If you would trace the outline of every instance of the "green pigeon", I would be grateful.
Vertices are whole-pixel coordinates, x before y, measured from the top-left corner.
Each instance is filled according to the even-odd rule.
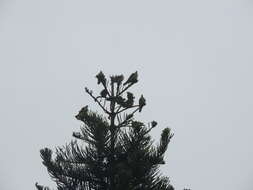
[[[104,86],[106,84],[106,80],[105,76],[101,70],[96,76],[97,80],[98,80],[97,83],[98,84],[102,83]]]
[[[127,92],[127,101],[125,103],[125,107],[129,107],[133,106],[134,102],[134,97],[132,93],[131,92]]]
[[[127,80],[123,85],[125,85],[129,83],[133,84],[138,82],[138,72],[137,71],[133,73],[132,73]]]
[[[121,96],[117,96],[115,100],[116,103],[124,107],[125,105],[125,99]]]
[[[116,84],[120,85],[124,79],[124,76],[122,75],[114,75],[116,76],[111,76],[111,82],[114,83],[118,83]]]
[[[139,100],[139,112],[141,112],[143,107],[146,105],[146,101],[144,97],[143,96],[142,94]]]
[[[101,97],[106,98],[107,94],[108,96],[108,91],[105,89],[103,89],[100,93]]]
[[[88,110],[88,106],[86,106],[82,108],[76,116],[75,116],[77,120],[84,121],[85,115],[87,114]]]
[[[116,76],[116,82],[119,86],[121,84],[124,79],[124,76],[123,75],[120,75]]]
[[[151,124],[152,128],[156,126],[157,124],[157,122],[156,121],[152,121]]]

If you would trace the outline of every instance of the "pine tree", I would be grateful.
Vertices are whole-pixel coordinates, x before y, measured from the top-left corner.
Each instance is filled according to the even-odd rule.
[[[99,96],[95,96],[91,90],[85,88],[86,93],[91,97],[102,110],[104,114],[102,115],[92,111],[86,106],[82,108],[75,118],[83,123],[79,132],[73,132],[74,141],[65,146],[61,147],[57,147],[54,156],[52,150],[45,148],[40,151],[43,162],[47,169],[52,179],[56,182],[58,190],[174,190],[167,177],[163,177],[158,169],[161,164],[165,164],[164,155],[168,145],[173,135],[170,129],[166,128],[162,131],[159,143],[156,146],[149,133],[153,128],[157,126],[157,122],[153,121],[147,124],[134,119],[134,115],[137,111],[141,112],[146,103],[144,96],[140,96],[139,101],[135,102],[135,97],[128,89],[138,82],[138,73],[136,72],[130,75],[128,79],[123,83],[124,79],[124,75],[113,75],[108,81],[102,71],[96,75],[98,85],[103,86]],[[35,183],[38,190],[49,189]],[[79,143],[84,141],[84,146]]]

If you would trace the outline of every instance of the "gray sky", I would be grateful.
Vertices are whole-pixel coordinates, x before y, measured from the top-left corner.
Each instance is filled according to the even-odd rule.
[[[252,85],[253,53],[253,2],[249,0],[224,0],[130,1],[100,1],[28,0],[19,1],[9,0],[0,0],[0,83],[1,95],[0,104],[1,124],[0,146],[1,150],[0,163],[0,190],[33,189],[35,181],[54,187],[54,183],[50,179],[45,168],[41,163],[39,149],[47,146],[51,148],[70,142],[72,132],[79,129],[80,123],[73,118],[82,106],[88,104],[98,109],[84,92],[84,86],[97,90],[95,74],[102,69],[106,75],[122,73],[128,75],[138,69],[141,82],[134,88],[138,95],[144,94],[148,103],[141,115],[136,117],[145,121],[157,120],[160,125],[153,133],[154,138],[158,136],[163,127],[170,126],[175,134],[166,155],[167,165],[162,167],[163,173],[170,177],[172,183],[178,190],[188,186],[194,190],[239,190],[253,190],[253,163],[253,127],[253,89]]]

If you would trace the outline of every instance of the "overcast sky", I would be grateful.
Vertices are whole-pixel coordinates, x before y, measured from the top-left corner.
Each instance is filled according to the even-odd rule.
[[[91,100],[84,92],[85,85],[99,92],[94,76],[102,69],[106,75],[121,74],[127,75],[139,70],[140,83],[133,88],[138,95],[144,94],[148,103],[139,118],[146,122],[156,120],[160,124],[152,134],[155,139],[163,128],[169,126],[175,134],[166,154],[167,164],[161,168],[163,173],[170,177],[171,182],[178,190],[188,187],[194,190],[253,190],[253,178],[253,86],[253,2],[249,0],[213,0],[123,1],[103,1],[25,0],[21,1],[7,0],[0,0],[0,110],[1,118],[0,149],[0,190],[35,189],[34,182],[55,187],[41,161],[39,150],[44,147],[53,148],[67,143],[72,139],[71,135],[73,131],[78,131],[80,124],[74,117],[81,107],[87,104],[96,109]]]

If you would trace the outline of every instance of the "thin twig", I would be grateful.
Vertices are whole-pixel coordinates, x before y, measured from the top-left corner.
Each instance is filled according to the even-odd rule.
[[[103,109],[104,112],[110,115],[111,113],[103,107],[101,103],[99,102],[95,96],[93,96],[91,92],[87,90],[86,92],[93,98],[95,102],[97,102],[99,106]]]

